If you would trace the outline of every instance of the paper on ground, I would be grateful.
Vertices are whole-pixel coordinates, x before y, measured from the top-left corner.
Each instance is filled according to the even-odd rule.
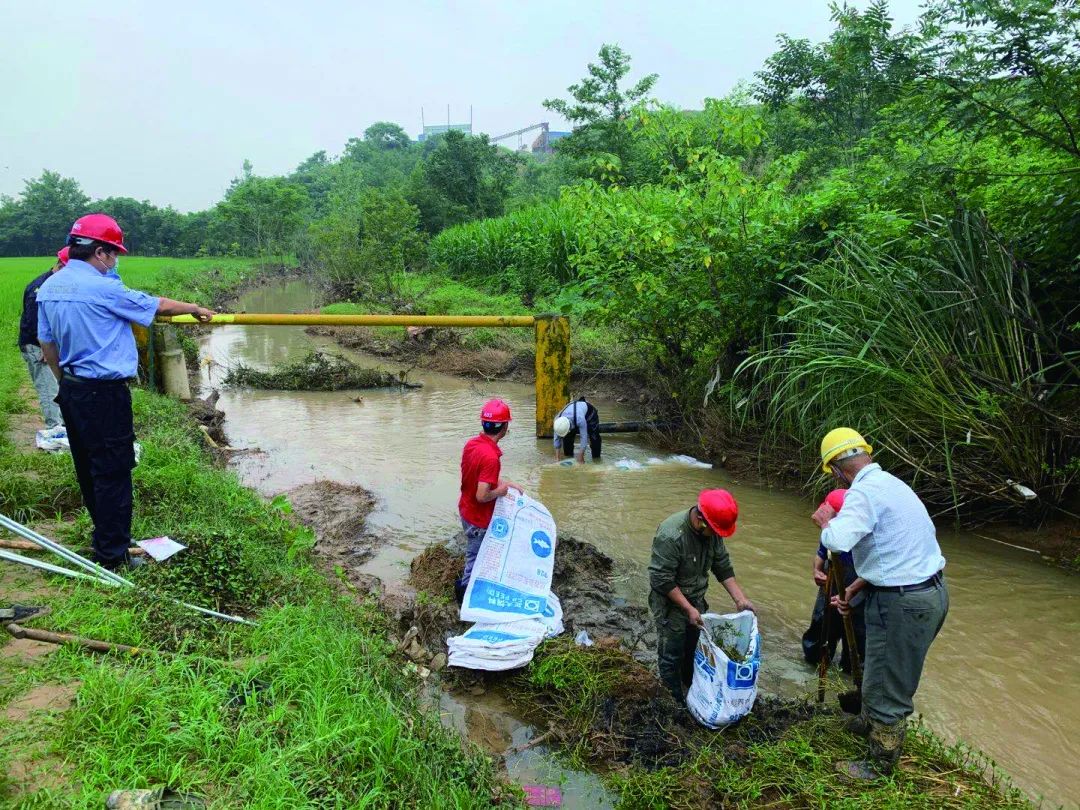
[[[172,540],[171,538],[165,536],[139,541],[135,544],[142,549],[157,562],[162,562],[187,547]]]

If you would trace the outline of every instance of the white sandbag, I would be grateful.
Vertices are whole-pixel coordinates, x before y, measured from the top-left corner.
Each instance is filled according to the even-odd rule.
[[[70,447],[65,425],[59,425],[53,428],[40,430],[36,431],[35,438],[35,443],[36,447],[47,452],[70,452]]]
[[[523,621],[504,623],[477,623],[460,635],[448,639],[448,662],[451,666],[489,671],[503,671],[523,666],[531,660],[536,647],[548,633],[549,627],[537,618]]]
[[[560,601],[553,591],[549,591],[547,599],[547,604],[543,613],[538,619],[546,626],[547,630],[546,636],[551,637],[559,635],[564,632],[563,615]]]
[[[709,463],[701,461],[691,456],[683,454],[679,454],[677,455],[672,455],[670,458],[672,462],[681,464],[695,468],[702,469],[710,469],[714,466]]]
[[[467,653],[451,652],[448,657],[448,666],[476,670],[493,671],[506,671],[519,668],[528,664],[533,659],[533,651],[529,650],[528,652],[514,658],[495,660],[476,657]]]
[[[553,570],[556,541],[556,526],[550,512],[539,502],[525,495],[497,499],[493,516],[480,547],[464,597],[460,614],[462,621],[495,623],[543,617],[553,610],[548,603]]]
[[[756,698],[758,673],[760,665],[760,637],[756,615],[749,610],[733,614],[705,614],[702,618],[705,624],[695,651],[693,680],[687,695],[687,707],[700,724],[712,729],[721,728],[738,720],[750,711]],[[741,661],[731,660],[712,639],[712,631],[719,626],[728,626],[729,632],[727,646],[734,646],[734,652],[742,657]]]

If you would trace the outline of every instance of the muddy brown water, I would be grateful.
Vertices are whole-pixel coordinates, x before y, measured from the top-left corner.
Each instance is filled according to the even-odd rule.
[[[519,482],[552,511],[561,532],[592,542],[617,561],[617,591],[631,603],[644,604],[647,592],[646,569],[653,532],[662,518],[689,505],[702,487],[730,488],[740,503],[739,530],[728,543],[739,581],[757,607],[765,647],[761,688],[779,694],[808,694],[814,687],[815,672],[802,662],[799,644],[815,595],[809,569],[817,538],[808,517],[813,504],[793,493],[768,489],[718,470],[689,465],[628,435],[604,436],[603,463],[568,468],[553,464],[551,441],[533,437],[533,387],[512,383],[471,381],[432,372],[413,371],[408,379],[424,383],[419,390],[381,390],[357,392],[278,392],[224,389],[218,406],[226,412],[226,431],[233,446],[261,448],[262,453],[238,455],[233,463],[244,481],[269,496],[320,478],[361,485],[379,500],[368,520],[369,529],[388,538],[366,568],[383,579],[404,580],[410,559],[430,543],[444,542],[457,528],[458,467],[462,443],[476,431],[479,406],[490,395],[508,400],[516,417],[502,446],[504,476]],[[988,753],[1022,788],[1054,805],[1080,802],[1080,579],[1042,564],[1036,555],[971,534],[942,529],[939,538],[946,558],[952,608],[944,629],[930,652],[916,704],[929,726],[950,740],[961,740]],[[219,382],[229,361],[266,366],[303,356],[314,345],[337,348],[297,327],[228,326],[215,329],[203,340],[204,384]],[[286,312],[311,310],[315,296],[301,281],[258,289],[237,302],[237,311]],[[562,771],[549,761],[532,754],[518,775],[565,779],[583,807],[606,800],[588,775]],[[635,418],[632,408],[617,403],[597,402],[604,420]],[[708,596],[713,609],[726,610],[731,602],[715,582]],[[465,709],[448,699],[447,714],[460,718]],[[391,367],[386,361],[351,355],[362,362]],[[505,727],[511,737],[524,731]]]

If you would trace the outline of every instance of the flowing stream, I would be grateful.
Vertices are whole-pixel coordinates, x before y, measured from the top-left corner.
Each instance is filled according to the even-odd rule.
[[[361,485],[379,498],[368,525],[389,539],[366,568],[384,579],[404,579],[411,559],[428,544],[443,542],[457,530],[460,447],[477,429],[479,407],[488,396],[500,396],[511,404],[515,418],[503,444],[503,476],[518,482],[550,509],[562,533],[590,541],[617,561],[619,592],[631,602],[645,604],[651,538],[660,520],[690,505],[702,487],[725,487],[732,491],[741,506],[738,532],[727,542],[740,584],[757,606],[764,643],[762,689],[785,694],[806,694],[815,688],[816,673],[802,661],[799,640],[808,622],[815,592],[809,571],[818,533],[807,517],[814,505],[794,493],[766,488],[720,471],[688,464],[629,435],[604,435],[602,463],[570,467],[554,465],[551,442],[533,437],[534,396],[532,386],[497,381],[485,383],[416,370],[408,378],[424,384],[417,390],[377,390],[358,392],[285,392],[224,389],[218,406],[227,414],[226,430],[233,447],[259,447],[264,453],[238,455],[233,464],[244,481],[268,496],[320,478]],[[961,740],[989,754],[1023,789],[1055,806],[1080,800],[1080,580],[1041,563],[1038,556],[967,533],[941,529],[938,535],[947,561],[952,612],[930,653],[916,703],[927,724],[949,740]],[[217,327],[202,342],[204,384],[217,384],[230,361],[265,367],[302,356],[327,340],[307,336],[301,327]],[[569,806],[601,806],[608,800],[594,776],[563,770],[533,749],[507,762],[512,777],[524,781],[562,780]],[[237,301],[236,311],[266,312],[310,311],[314,294],[300,281],[260,288]],[[466,728],[469,712],[501,716],[498,706],[466,706],[446,696],[441,706],[447,721]],[[636,417],[628,406],[597,401],[604,421]],[[714,610],[731,606],[723,589],[714,582],[707,597]],[[528,730],[506,727],[500,731],[517,746]],[[392,363],[352,354],[358,362],[393,367]]]

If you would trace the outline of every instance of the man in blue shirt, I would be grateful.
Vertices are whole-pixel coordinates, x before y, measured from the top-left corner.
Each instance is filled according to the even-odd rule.
[[[128,556],[132,510],[132,470],[135,466],[133,419],[128,381],[136,376],[138,359],[131,323],[149,327],[157,315],[190,314],[205,323],[214,313],[193,304],[155,297],[125,287],[116,271],[119,253],[126,253],[121,229],[111,217],[93,213],[76,220],[68,237],[69,261],[63,273],[53,275],[37,290],[38,338],[45,359],[59,382],[58,403],[66,425],[73,462],[85,505],[94,523],[93,546],[95,561],[111,570],[131,562]]]
[[[37,301],[37,291],[52,275],[67,264],[69,248],[65,246],[57,254],[57,261],[50,269],[30,282],[24,290],[23,303],[18,336],[18,344],[39,399],[39,403],[47,431],[53,431],[57,428],[63,428],[63,419],[55,400],[58,391],[57,381],[44,359],[37,337],[38,312]]]

